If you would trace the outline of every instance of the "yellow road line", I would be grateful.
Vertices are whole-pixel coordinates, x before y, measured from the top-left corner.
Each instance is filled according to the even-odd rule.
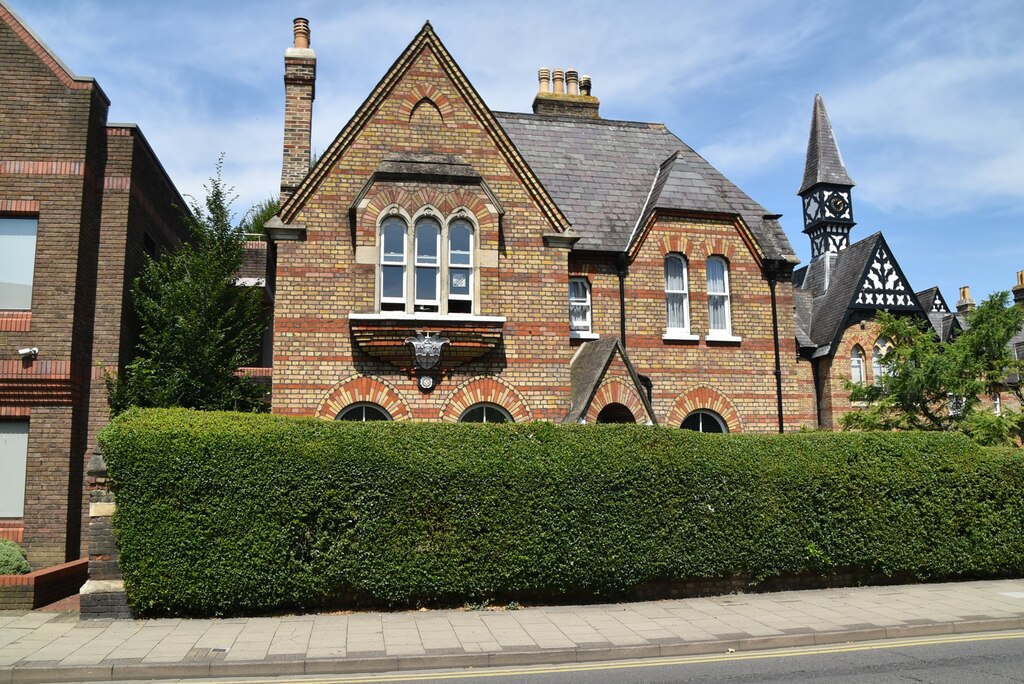
[[[819,647],[815,646],[756,652],[737,652],[723,654],[651,658],[635,661],[612,661],[583,664],[567,663],[563,665],[535,666],[523,666],[526,669],[492,668],[469,671],[448,671],[365,675],[337,678],[274,679],[273,684],[348,684],[427,681],[446,679],[462,679],[507,676],[523,676],[676,665],[739,661],[855,652],[981,641],[1024,639],[1024,631],[998,634],[974,635],[962,635],[947,637],[925,637],[906,640]],[[216,680],[225,684],[241,684],[252,680],[240,680],[236,682]]]

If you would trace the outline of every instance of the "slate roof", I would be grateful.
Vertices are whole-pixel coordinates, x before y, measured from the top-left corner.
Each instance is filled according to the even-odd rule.
[[[610,337],[582,343],[570,362],[570,378],[572,397],[570,409],[561,422],[566,423],[578,423],[585,415],[611,361],[614,354],[618,352],[626,366],[636,389],[641,398],[652,421],[656,423],[653,410],[637,374],[618,338]]]
[[[777,217],[764,218],[770,213],[750,198],[662,124],[518,113],[494,112],[496,118],[581,237],[573,249],[588,251],[627,251],[641,221],[657,208],[740,215],[767,258],[798,261]]]
[[[915,294],[923,310],[924,310],[933,329],[942,341],[949,341],[955,328],[962,328],[959,321],[954,313],[948,310],[943,297],[938,287],[934,286]],[[932,310],[937,301],[945,311],[936,311]]]
[[[847,311],[860,284],[867,264],[874,254],[881,239],[881,233],[875,233],[837,253],[824,255],[794,273],[794,284],[798,288],[797,313],[798,341],[802,338],[815,348],[823,348],[833,343],[846,317]],[[810,296],[810,307],[806,302]]]
[[[914,294],[924,310],[930,312],[937,296],[944,302],[944,300],[939,293],[939,288],[935,286]]]
[[[854,186],[855,184],[846,171],[821,95],[816,93],[810,128],[803,182],[797,194],[802,194],[808,189],[816,184],[823,183],[845,186]]]

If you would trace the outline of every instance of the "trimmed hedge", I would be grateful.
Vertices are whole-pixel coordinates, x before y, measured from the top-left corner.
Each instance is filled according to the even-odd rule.
[[[849,570],[931,579],[1019,574],[1024,570],[1024,459],[999,451],[985,451],[961,435],[925,433],[804,433],[785,435],[710,435],[644,426],[483,425],[423,423],[355,423],[181,410],[132,410],[115,419],[100,436],[119,504],[114,520],[129,603],[139,614],[240,614],[358,602],[400,605],[523,597],[610,596],[650,582],[743,576],[758,580],[797,573]]]

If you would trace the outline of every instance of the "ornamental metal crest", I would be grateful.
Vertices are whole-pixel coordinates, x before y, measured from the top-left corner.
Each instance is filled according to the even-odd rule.
[[[451,343],[449,338],[441,336],[439,333],[417,332],[416,336],[406,338],[405,343],[413,346],[416,364],[419,369],[428,370],[435,368],[439,362],[443,345]]]

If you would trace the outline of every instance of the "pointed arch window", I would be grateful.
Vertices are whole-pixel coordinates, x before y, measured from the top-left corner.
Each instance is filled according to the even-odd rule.
[[[890,371],[888,366],[883,363],[883,359],[889,348],[889,341],[884,338],[879,338],[874,344],[872,356],[872,363],[873,385],[879,385],[883,376],[888,375]]]
[[[415,233],[415,279],[414,310],[418,312],[438,312],[440,303],[440,245],[441,227],[436,220],[429,218],[422,218],[416,222]]]
[[[448,313],[472,313],[473,293],[473,239],[474,233],[472,224],[468,221],[463,219],[457,219],[450,224],[448,239]]]
[[[859,345],[855,345],[852,349],[850,358],[851,376],[852,383],[863,383],[865,379],[864,374],[864,354],[863,350]]]
[[[404,220],[398,217],[388,217],[381,226],[381,268],[380,299],[382,311],[404,311],[406,307],[407,226]]]

